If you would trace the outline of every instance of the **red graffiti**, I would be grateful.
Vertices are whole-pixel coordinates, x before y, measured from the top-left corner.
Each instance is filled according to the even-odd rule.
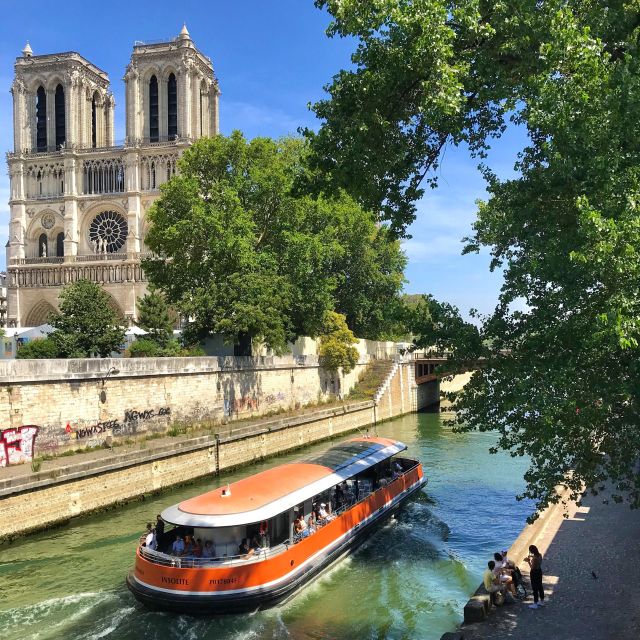
[[[0,467],[4,467],[11,464],[18,464],[31,461],[33,457],[35,439],[40,427],[33,425],[24,425],[16,429],[6,429],[0,432]]]
[[[256,398],[243,397],[234,400],[234,411],[237,412],[245,410],[254,410],[258,409],[259,404]]]

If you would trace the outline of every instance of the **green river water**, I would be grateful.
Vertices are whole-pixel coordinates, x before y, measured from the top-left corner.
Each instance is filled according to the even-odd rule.
[[[146,523],[165,507],[219,485],[329,446],[325,443],[217,478],[211,478],[106,513],[81,519],[65,527],[38,534],[0,549],[0,640],[94,640],[101,639],[214,640],[278,638],[301,639],[437,639],[460,622],[464,603],[479,584],[484,567],[493,552],[511,543],[520,532],[532,505],[514,499],[523,486],[524,459],[487,453],[496,436],[477,433],[459,435],[442,426],[440,414],[412,414],[381,425],[377,433],[400,439],[422,460],[429,482],[418,497],[402,506],[396,517],[377,530],[355,554],[345,559],[283,606],[252,614],[214,618],[200,618],[148,611],[135,601],[124,585],[124,578],[133,561],[136,542]]]

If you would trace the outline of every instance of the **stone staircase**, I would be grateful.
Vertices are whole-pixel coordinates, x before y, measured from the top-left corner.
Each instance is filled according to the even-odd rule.
[[[384,391],[379,391],[383,387],[387,388],[396,370],[398,365],[391,360],[374,359],[369,364],[362,375],[359,380],[349,394],[348,400],[373,400],[377,403]]]
[[[387,372],[387,374],[382,382],[376,391],[373,398],[376,405],[378,405],[382,397],[389,387],[393,379],[397,372],[399,365],[397,361],[389,362],[390,366]]]

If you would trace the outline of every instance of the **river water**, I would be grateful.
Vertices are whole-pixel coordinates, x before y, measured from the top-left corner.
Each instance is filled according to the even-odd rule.
[[[343,560],[283,606],[255,614],[213,618],[198,618],[147,611],[136,602],[123,584],[126,573],[133,562],[136,542],[147,522],[168,505],[246,475],[327,447],[326,443],[234,473],[208,479],[102,514],[81,519],[67,526],[29,537],[0,549],[0,639],[5,640],[95,640],[99,639],[216,640],[277,638],[304,639],[437,639],[461,621],[462,607],[481,580],[482,572],[493,552],[509,545],[517,537],[532,506],[514,499],[522,487],[526,461],[503,454],[489,455],[488,450],[496,438],[491,434],[453,434],[438,414],[412,414],[381,425],[377,433],[400,439],[409,446],[409,453],[421,457],[429,482],[420,495],[402,507],[395,518],[376,531],[355,554]]]

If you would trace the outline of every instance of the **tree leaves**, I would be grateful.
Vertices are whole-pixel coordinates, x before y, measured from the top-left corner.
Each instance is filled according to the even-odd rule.
[[[640,454],[638,348],[640,325],[640,217],[638,213],[640,129],[640,24],[637,1],[605,2],[590,0],[518,0],[514,2],[373,0],[367,3],[328,0],[321,3],[335,18],[331,33],[359,38],[352,71],[339,72],[328,89],[330,98],[313,106],[323,123],[318,134],[308,134],[313,146],[312,165],[328,175],[317,174],[317,183],[328,189],[344,188],[387,220],[401,234],[414,216],[414,200],[432,177],[445,141],[466,141],[474,154],[482,159],[492,136],[502,133],[508,118],[528,128],[529,142],[517,161],[518,177],[502,181],[485,166],[489,197],[481,205],[466,251],[490,248],[493,268],[504,267],[505,281],[495,313],[484,321],[479,337],[487,359],[456,401],[458,429],[495,430],[500,447],[531,458],[525,494],[540,508],[557,500],[556,485],[567,485],[575,498],[583,485],[598,487],[606,477],[619,484],[619,495],[640,507],[640,479],[635,466]],[[459,323],[455,309],[428,303],[429,316],[423,318],[421,334],[426,339],[460,337],[459,354],[473,354],[479,338]]]
[[[68,358],[83,358],[98,355],[104,358],[119,350],[124,341],[125,330],[122,326],[122,320],[111,306],[109,296],[97,283],[85,280],[80,280],[64,287],[60,294],[59,312],[50,317],[49,322],[55,329],[47,339],[55,345],[59,357]]]
[[[334,307],[347,314],[350,323],[364,337],[376,337],[386,329],[382,308],[399,293],[405,261],[398,243],[389,238],[386,228],[377,227],[373,216],[344,193],[310,196],[297,188],[307,174],[306,159],[309,150],[303,140],[288,138],[276,141],[262,137],[247,142],[238,131],[228,137],[220,136],[197,141],[180,159],[180,174],[162,186],[162,195],[149,212],[151,224],[145,243],[160,257],[145,262],[144,267],[152,282],[164,291],[168,301],[190,320],[186,330],[189,341],[214,333],[222,334],[232,341],[245,333],[279,353],[298,335],[318,335],[326,312]]]

